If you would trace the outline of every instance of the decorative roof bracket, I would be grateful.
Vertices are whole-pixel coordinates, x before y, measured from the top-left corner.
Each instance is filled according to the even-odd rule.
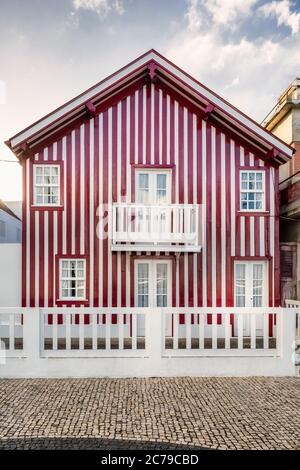
[[[203,118],[204,120],[208,120],[211,115],[215,109],[215,106],[213,104],[209,103],[208,102],[208,106],[207,104],[205,111],[204,109],[204,114]]]
[[[150,62],[148,66],[149,74],[149,75],[151,82],[154,82],[156,79],[157,78],[156,73],[156,66],[155,62],[151,61],[153,62]]]
[[[20,154],[22,159],[30,158],[32,154],[32,153],[29,146],[27,142],[21,144],[20,149]]]
[[[278,156],[279,152],[275,148],[271,148],[267,154],[266,155],[266,161],[272,160],[276,158]]]
[[[89,118],[91,118],[95,116],[96,112],[96,108],[91,101],[89,101],[85,103],[85,109]]]

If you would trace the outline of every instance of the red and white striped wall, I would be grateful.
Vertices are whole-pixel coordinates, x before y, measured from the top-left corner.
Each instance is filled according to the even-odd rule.
[[[181,254],[173,269],[173,306],[230,306],[234,304],[233,264],[235,259],[269,259],[269,304],[278,305],[279,298],[278,170],[270,167],[229,135],[197,116],[184,100],[161,85],[147,84],[131,89],[129,94],[100,114],[67,131],[66,134],[23,163],[24,202],[23,215],[23,283],[22,299],[23,306],[55,306],[58,297],[56,255],[83,255],[87,257],[87,290],[89,306],[134,306],[134,253],[112,252],[110,239],[99,239],[96,234],[98,221],[97,209],[99,205],[120,201],[133,202],[135,195],[134,165],[141,164],[160,166],[172,165],[172,199],[174,203],[193,203],[204,204],[206,209],[205,233],[201,252]],[[31,208],[33,185],[33,162],[52,161],[63,162],[63,210]],[[264,167],[266,175],[266,214],[239,214],[239,171],[241,167]]]

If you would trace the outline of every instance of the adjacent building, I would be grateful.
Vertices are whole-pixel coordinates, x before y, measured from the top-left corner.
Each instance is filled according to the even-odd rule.
[[[283,305],[285,299],[296,299],[300,300],[300,78],[296,78],[280,96],[276,105],[267,116],[263,122],[264,127],[283,140],[294,148],[294,155],[290,161],[280,167],[279,172],[280,206],[280,241],[281,263],[281,298]]]
[[[22,223],[19,217],[9,208],[7,204],[0,199],[0,243],[21,243],[22,227]]]

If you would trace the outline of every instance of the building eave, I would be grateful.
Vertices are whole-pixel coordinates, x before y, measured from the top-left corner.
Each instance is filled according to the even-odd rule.
[[[199,99],[203,105],[205,111],[209,105],[213,110],[215,117],[226,121],[242,132],[247,133],[250,140],[264,148],[266,154],[275,149],[278,156],[278,163],[284,163],[292,157],[294,149],[289,146],[222,98],[158,53],[152,49],[116,72],[42,118],[9,139],[6,143],[20,160],[27,157],[34,142],[45,139],[53,127],[66,125],[79,117],[84,116],[88,109],[92,109],[100,99],[112,93],[119,87],[124,86],[144,73],[149,73],[149,64],[155,64],[157,71],[164,75],[177,86]]]

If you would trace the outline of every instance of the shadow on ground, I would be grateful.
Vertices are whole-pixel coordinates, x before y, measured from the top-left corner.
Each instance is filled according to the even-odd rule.
[[[188,444],[176,444],[164,442],[137,441],[133,440],[125,440],[93,438],[21,438],[17,439],[0,439],[0,450],[42,450],[46,449],[51,450],[208,450],[203,447],[187,445]]]

